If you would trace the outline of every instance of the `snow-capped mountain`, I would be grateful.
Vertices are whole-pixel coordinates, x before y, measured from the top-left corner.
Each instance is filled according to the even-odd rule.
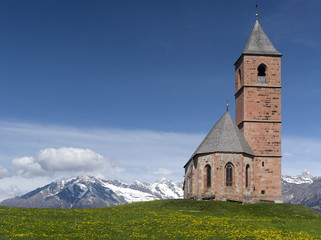
[[[182,188],[183,184],[182,182],[174,182],[166,179],[162,179],[150,184],[137,181],[132,184],[128,184],[115,180],[105,180],[89,176],[80,176],[80,177],[53,182],[43,187],[39,188],[24,195],[2,201],[0,205],[5,206],[19,207],[52,208],[60,208],[64,209],[75,208],[96,208],[110,206],[127,203],[141,201],[146,201],[160,199],[167,199],[182,198],[183,194]]]
[[[288,183],[300,184],[307,183],[313,183],[313,178],[314,178],[312,174],[307,170],[304,171],[300,174],[302,175],[292,176],[284,175],[282,176],[282,180]]]
[[[288,176],[286,175],[282,176],[282,192],[285,203],[289,203],[300,204],[305,205],[321,212],[321,177],[315,177],[306,169],[301,175],[295,176]]]
[[[174,199],[183,197],[183,182],[174,182],[166,179],[162,179],[150,184],[138,181],[129,184],[116,180],[106,180],[97,178],[90,176],[80,176],[80,177],[53,182],[43,187],[38,188],[24,195],[2,201],[0,205],[4,206],[23,207],[50,208],[60,208],[64,209],[73,208],[96,208],[110,206],[132,202],[162,199]],[[282,192],[285,203],[303,204],[321,212],[321,177],[313,177],[309,171],[305,170],[303,173],[297,176],[290,176],[286,175],[282,176]]]

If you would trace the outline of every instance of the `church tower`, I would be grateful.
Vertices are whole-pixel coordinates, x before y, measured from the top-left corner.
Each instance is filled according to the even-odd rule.
[[[245,203],[266,202],[282,202],[281,185],[281,58],[282,54],[277,51],[263,30],[256,17],[255,25],[242,53],[235,64],[235,123],[228,110],[215,124],[185,165],[184,198],[203,200],[210,200],[233,201]]]
[[[254,201],[265,201],[282,202],[281,185],[281,58],[282,54],[276,50],[260,25],[256,15],[256,21],[254,27],[250,36],[241,55],[235,63],[235,122],[254,152],[253,171],[253,193]]]

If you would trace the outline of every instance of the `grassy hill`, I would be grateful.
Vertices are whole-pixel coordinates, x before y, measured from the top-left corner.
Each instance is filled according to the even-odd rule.
[[[110,239],[321,239],[321,213],[300,205],[280,204],[256,204],[242,205],[234,203],[211,201],[171,200],[161,200],[148,202],[135,203],[100,209],[78,209],[70,210],[14,208],[0,207],[0,239]]]

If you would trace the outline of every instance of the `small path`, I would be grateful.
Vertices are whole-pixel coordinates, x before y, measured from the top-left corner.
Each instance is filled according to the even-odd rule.
[[[202,212],[198,210],[177,210],[182,212],[184,211],[187,212]]]

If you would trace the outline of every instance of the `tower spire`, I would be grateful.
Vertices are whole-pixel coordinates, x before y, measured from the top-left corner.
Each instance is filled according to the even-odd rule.
[[[275,49],[275,48],[263,30],[258,20],[258,14],[256,14],[256,21],[250,36],[243,50],[242,54],[266,55],[281,56],[282,54]]]

